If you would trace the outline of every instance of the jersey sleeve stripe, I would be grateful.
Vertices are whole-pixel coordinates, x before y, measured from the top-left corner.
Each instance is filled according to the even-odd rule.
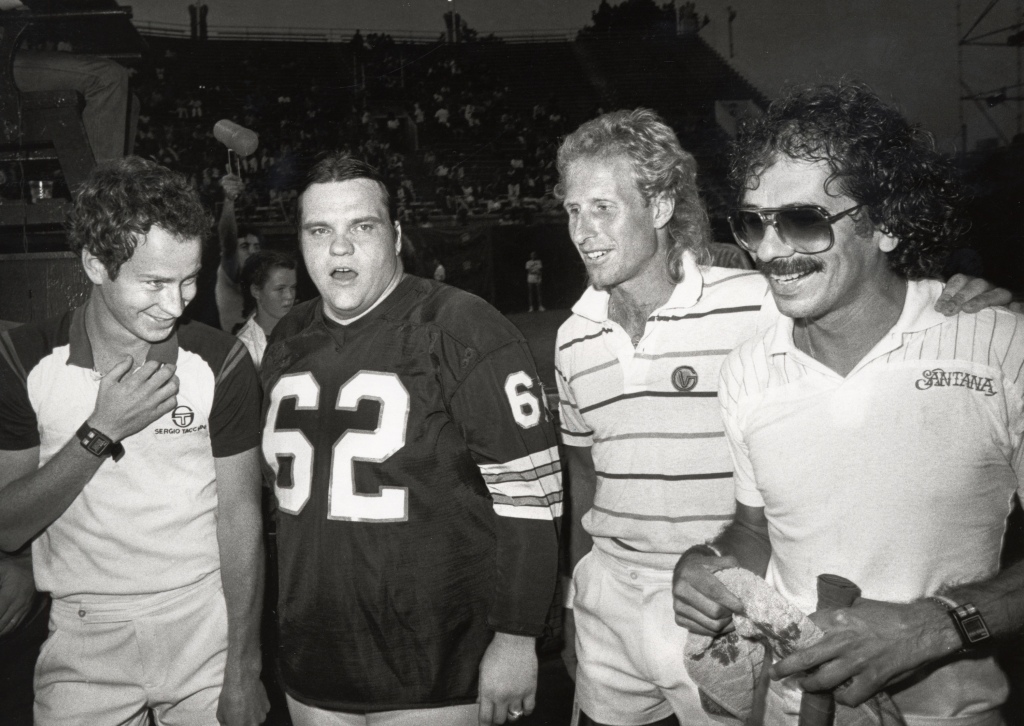
[[[485,481],[492,496],[499,495],[513,498],[524,497],[546,496],[552,493],[561,491],[561,470],[533,479],[525,479],[496,482]]]
[[[563,499],[563,492],[560,490],[538,496],[530,495],[511,496],[503,494],[491,494],[495,505],[504,505],[518,507],[526,506],[541,507],[550,507],[556,505],[560,506]]]
[[[561,515],[563,495],[560,475],[552,475],[533,482],[516,482],[499,485],[488,485],[495,513],[500,516],[522,518],[551,520]]]
[[[225,360],[215,380],[215,384],[220,384],[225,378],[229,376],[234,369],[241,361],[243,357],[249,355],[246,349],[240,340],[236,340],[231,350]]]
[[[494,506],[495,513],[499,516],[510,518],[540,520],[552,520],[562,515],[562,502],[560,495],[558,501],[551,501],[537,505],[523,504],[512,504],[495,501]]]
[[[27,379],[27,374],[22,365],[8,331],[2,331],[0,334],[0,354],[18,377],[24,383]]]
[[[537,519],[551,519],[561,514],[562,498],[561,467],[557,447],[550,448],[502,464],[486,464],[479,467],[492,498],[495,512],[501,516]]]
[[[513,481],[535,481],[547,476],[561,472],[560,462],[538,465],[531,470],[513,471],[496,471],[486,470],[481,466],[481,472],[485,481],[489,485],[495,485]]]
[[[541,451],[531,453],[517,459],[501,463],[480,465],[481,472],[485,475],[485,479],[488,475],[495,475],[508,472],[527,472],[542,466],[560,463],[557,447],[553,446]]]

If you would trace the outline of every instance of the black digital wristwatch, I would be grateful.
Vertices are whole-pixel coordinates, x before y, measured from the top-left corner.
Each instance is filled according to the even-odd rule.
[[[115,462],[120,460],[125,452],[122,444],[114,441],[104,434],[89,425],[88,420],[77,430],[76,435],[82,447],[98,458],[110,456]]]

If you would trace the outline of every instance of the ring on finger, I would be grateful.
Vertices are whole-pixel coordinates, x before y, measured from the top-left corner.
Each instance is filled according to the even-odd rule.
[[[515,709],[510,709],[508,712],[508,716],[509,720],[514,721],[519,719],[524,713],[523,711]]]

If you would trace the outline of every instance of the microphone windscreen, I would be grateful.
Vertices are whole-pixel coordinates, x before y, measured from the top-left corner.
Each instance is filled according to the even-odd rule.
[[[213,132],[216,139],[241,157],[248,157],[257,150],[259,143],[258,134],[230,120],[222,119],[215,124]]]

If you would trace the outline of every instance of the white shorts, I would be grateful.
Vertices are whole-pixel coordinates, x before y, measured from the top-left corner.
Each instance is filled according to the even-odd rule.
[[[625,726],[640,726],[658,721],[674,713],[685,726],[713,724],[701,707],[697,686],[687,675],[684,659],[687,631],[675,623],[671,591],[672,571],[636,566],[594,549],[579,562],[574,573],[572,606],[575,624],[577,657],[576,698],[580,708],[590,718],[601,723]]]
[[[158,726],[207,726],[214,723],[223,681],[227,644],[227,615],[219,570],[190,586],[167,593],[132,597],[93,596],[53,600],[50,618],[50,633],[36,662],[34,717],[36,726],[66,726],[88,724],[148,724],[150,709]]]
[[[288,695],[287,700],[289,712],[294,726],[477,726],[479,722],[479,704],[462,705],[430,709],[414,709],[378,712],[362,714],[324,710],[300,702]]]

